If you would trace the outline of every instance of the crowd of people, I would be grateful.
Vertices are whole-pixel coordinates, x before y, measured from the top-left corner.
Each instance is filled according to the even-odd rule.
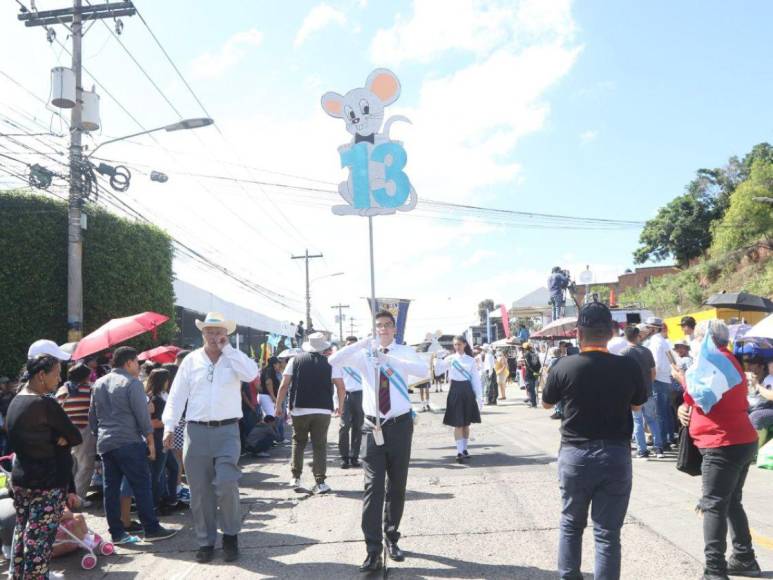
[[[729,332],[722,321],[697,324],[690,316],[681,320],[685,340],[670,344],[666,325],[657,317],[619,330],[606,306],[593,302],[580,309],[577,339],[550,346],[530,341],[526,329],[519,330],[521,346],[504,350],[471,345],[464,335],[453,337],[452,351],[433,354],[431,366],[409,346],[395,343],[395,318],[387,311],[375,314],[376,339],[350,337],[337,350],[321,332],[307,335],[300,348],[289,348],[261,365],[229,343],[236,324],[216,312],[197,322],[204,346],[178,353],[175,363],[140,362],[135,348],[124,346],[95,358],[75,362],[50,339],[32,343],[20,381],[0,380],[3,454],[14,453],[10,466],[13,509],[11,545],[3,545],[14,578],[46,577],[60,520],[91,505],[90,492],[100,491],[110,537],[114,545],[168,539],[180,530],[161,525],[160,519],[189,506],[198,545],[196,562],[212,561],[220,529],[225,562],[237,560],[241,515],[239,500],[240,456],[269,457],[273,448],[285,444],[288,425],[292,424],[290,486],[300,494],[324,494],[332,491],[327,480],[327,439],[332,416],[340,416],[338,447],[341,469],[362,468],[364,477],[362,527],[367,553],[361,571],[377,571],[383,566],[382,545],[396,562],[405,559],[399,543],[414,423],[409,380],[422,377],[420,410],[429,410],[429,387],[449,385],[443,423],[452,428],[457,463],[469,461],[470,427],[481,421],[483,407],[507,399],[508,383],[523,388],[523,404],[536,409],[538,398],[561,422],[562,441],[558,464],[563,504],[558,555],[560,578],[579,578],[582,535],[590,508],[596,543],[596,578],[620,578],[620,533],[632,484],[631,459],[661,458],[677,444],[680,426],[686,427],[702,458],[703,495],[697,508],[703,515],[707,580],[759,572],[741,499],[745,478],[758,447],[766,442],[773,423],[773,364],[755,351],[744,352],[739,363],[728,350]],[[710,410],[704,410],[687,389],[687,377],[707,339],[742,377]],[[303,484],[304,451],[311,441],[313,486]],[[730,560],[725,560],[728,525],[734,549]],[[130,519],[133,504],[139,521]]]

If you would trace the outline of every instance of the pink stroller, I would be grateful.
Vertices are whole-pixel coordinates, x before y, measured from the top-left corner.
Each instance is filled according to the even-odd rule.
[[[103,540],[100,535],[94,532],[87,527],[85,520],[80,514],[71,515],[71,518],[61,520],[54,545],[53,557],[57,557],[71,552],[79,548],[86,550],[81,560],[81,567],[86,570],[94,569],[98,561],[97,553],[107,557],[115,552],[114,544]]]

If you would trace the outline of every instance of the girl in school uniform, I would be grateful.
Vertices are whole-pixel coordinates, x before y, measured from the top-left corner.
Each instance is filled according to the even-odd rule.
[[[471,423],[481,423],[480,410],[483,403],[481,382],[479,372],[469,344],[464,336],[456,336],[453,340],[454,353],[436,361],[435,372],[440,373],[448,372],[450,387],[443,423],[454,427],[454,437],[456,442],[457,454],[456,460],[459,464],[470,455],[467,449]]]

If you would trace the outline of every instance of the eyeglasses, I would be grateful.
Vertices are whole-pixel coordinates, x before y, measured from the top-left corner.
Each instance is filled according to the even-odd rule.
[[[214,377],[215,365],[211,363],[209,364],[207,371],[207,379],[211,384],[213,381]]]
[[[390,322],[386,322],[384,323],[376,323],[376,328],[381,329],[389,328],[393,328],[394,327],[394,323]]]

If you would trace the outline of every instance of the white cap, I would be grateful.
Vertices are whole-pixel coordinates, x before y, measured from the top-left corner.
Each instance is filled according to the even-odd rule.
[[[70,360],[71,355],[60,348],[54,341],[45,339],[35,341],[29,348],[28,353],[28,359],[30,359],[40,355],[46,355],[54,357],[60,360]]]

